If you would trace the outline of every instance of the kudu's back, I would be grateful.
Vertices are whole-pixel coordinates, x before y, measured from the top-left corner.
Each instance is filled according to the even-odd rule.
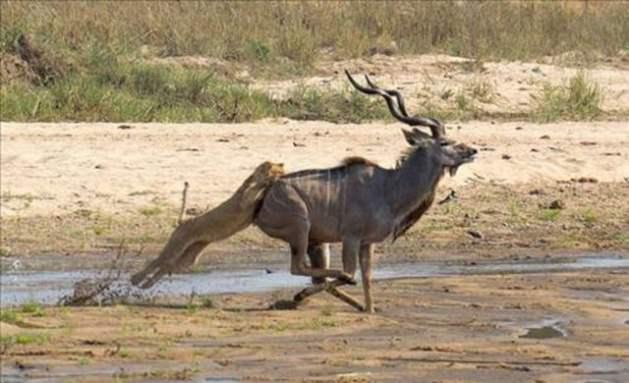
[[[368,237],[375,241],[383,240],[389,233],[381,227],[391,226],[388,206],[384,198],[387,175],[388,171],[366,161],[353,158],[350,162],[338,167],[327,169],[307,170],[289,174],[283,177],[271,186],[264,199],[254,222],[263,231],[273,237],[289,241],[290,237],[297,234],[296,228],[307,226],[309,243],[340,242],[345,236],[354,234],[363,238]]]

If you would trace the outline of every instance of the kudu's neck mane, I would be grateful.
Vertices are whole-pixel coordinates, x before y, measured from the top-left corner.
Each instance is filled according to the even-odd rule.
[[[438,183],[444,174],[444,170],[438,156],[435,155],[433,146],[429,143],[423,143],[405,151],[398,160],[397,167],[391,172],[391,195],[389,196],[392,209],[396,216],[404,217],[416,210],[422,203],[433,198]]]

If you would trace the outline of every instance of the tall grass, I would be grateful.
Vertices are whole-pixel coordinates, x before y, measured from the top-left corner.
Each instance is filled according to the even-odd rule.
[[[40,44],[64,51],[85,52],[95,43],[103,42],[119,53],[135,52],[143,45],[155,47],[162,56],[189,55],[206,55],[230,60],[268,62],[282,56],[302,66],[308,66],[323,48],[331,48],[337,57],[357,57],[367,55],[382,47],[397,46],[400,53],[422,53],[438,51],[470,57],[523,59],[575,50],[613,54],[626,47],[629,40],[629,3],[620,1],[578,3],[561,1],[423,1],[377,2],[317,1],[299,2],[289,1],[215,2],[193,1],[171,2],[137,1],[131,2],[109,1],[42,1],[38,2],[2,1],[0,7],[3,16],[0,31],[0,51],[11,50],[11,40],[19,31],[33,34]]]
[[[436,1],[367,2],[323,1],[255,1],[251,2],[159,1],[0,1],[0,60],[10,55],[23,56],[23,46],[16,42],[24,35],[40,53],[35,64],[28,62],[34,73],[22,77],[22,81],[2,79],[0,90],[1,120],[30,121],[167,121],[238,122],[278,116],[346,122],[385,118],[388,114],[383,106],[354,93],[298,89],[286,101],[276,101],[239,83],[223,80],[209,70],[181,68],[146,64],[145,56],[203,55],[243,64],[256,76],[289,77],[313,70],[313,63],[323,54],[339,59],[369,56],[374,53],[403,54],[441,52],[483,59],[528,59],[572,50],[610,55],[629,48],[629,2],[622,2]],[[466,115],[476,115],[473,105],[462,96],[457,98],[458,109]],[[492,96],[480,85],[473,93],[479,99]],[[548,90],[549,100],[558,99],[560,91]],[[563,111],[561,117],[575,113]]]

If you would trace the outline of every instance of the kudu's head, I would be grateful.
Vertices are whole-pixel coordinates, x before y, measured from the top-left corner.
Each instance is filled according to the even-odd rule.
[[[430,148],[441,163],[444,170],[448,170],[453,176],[460,165],[473,161],[478,150],[462,143],[457,143],[446,138],[445,127],[439,120],[430,117],[408,116],[402,96],[397,90],[386,90],[378,87],[365,75],[368,86],[366,87],[357,83],[347,70],[344,70],[351,84],[360,92],[370,95],[379,95],[384,98],[391,113],[396,119],[414,128],[411,130],[401,129],[408,143],[413,146],[424,147]],[[414,126],[421,126],[430,128],[431,134],[424,133]]]

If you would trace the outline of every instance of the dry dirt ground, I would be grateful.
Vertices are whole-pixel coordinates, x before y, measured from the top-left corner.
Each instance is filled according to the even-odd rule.
[[[220,60],[189,56],[149,59],[149,63],[209,69],[218,74],[247,83],[254,89],[260,90],[280,99],[285,99],[296,88],[304,87],[325,90],[350,89],[343,72],[345,68],[355,75],[368,74],[379,86],[397,88],[404,96],[411,110],[424,110],[432,108],[452,108],[458,97],[464,96],[479,113],[502,116],[525,115],[536,108],[535,97],[539,95],[545,86],[566,86],[577,73],[582,72],[589,82],[597,84],[603,95],[601,109],[607,113],[626,116],[629,111],[629,54],[621,53],[616,57],[599,57],[588,62],[580,52],[567,52],[560,55],[546,57],[534,62],[498,62],[473,60],[468,58],[446,55],[420,55],[390,56],[377,54],[370,57],[345,60],[337,60],[323,56],[314,66],[314,75],[283,80],[253,78],[249,69]]]

